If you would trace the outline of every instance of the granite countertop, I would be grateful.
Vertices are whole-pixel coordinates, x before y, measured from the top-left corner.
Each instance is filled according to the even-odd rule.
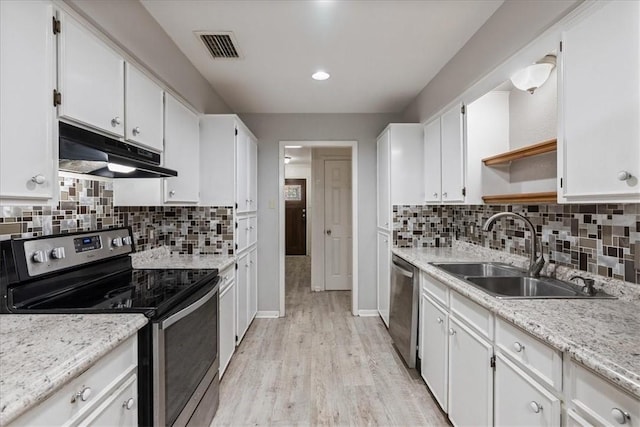
[[[5,425],[48,397],[64,385],[78,376],[105,355],[135,333],[148,322],[143,314],[106,314],[52,315],[40,314],[36,315],[8,314],[0,316],[0,425]]]
[[[457,242],[453,248],[422,248],[416,249],[394,248],[393,252],[465,296],[559,350],[565,352],[577,361],[615,383],[640,399],[640,291],[633,285],[610,279],[601,278],[596,287],[619,297],[618,300],[586,299],[503,300],[495,298],[460,279],[428,263],[431,262],[456,262],[476,260],[504,262],[521,267],[527,265],[528,259]],[[571,269],[549,266],[542,273],[566,279]]]
[[[235,257],[227,255],[199,254],[201,255],[184,255],[171,253],[168,247],[163,246],[158,248],[131,254],[133,268],[140,269],[162,269],[166,268],[181,269],[217,269],[221,271],[235,263]]]

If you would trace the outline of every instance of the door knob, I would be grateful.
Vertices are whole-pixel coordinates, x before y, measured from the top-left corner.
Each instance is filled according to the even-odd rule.
[[[326,234],[329,236],[331,236],[331,232],[332,233],[330,229],[328,229],[327,231],[326,229]]]

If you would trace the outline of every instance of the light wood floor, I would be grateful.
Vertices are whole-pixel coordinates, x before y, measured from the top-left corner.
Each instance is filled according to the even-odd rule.
[[[287,317],[278,319],[255,319],[233,357],[221,382],[220,405],[212,426],[233,425],[356,425],[438,426],[449,425],[417,374],[405,367],[393,347],[385,326],[378,317],[353,317],[350,312],[351,295],[349,291],[310,292],[310,257],[297,256],[286,258],[286,303]]]

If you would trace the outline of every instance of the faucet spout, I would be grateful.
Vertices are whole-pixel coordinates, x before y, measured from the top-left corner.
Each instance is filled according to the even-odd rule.
[[[529,219],[519,214],[511,212],[500,212],[487,219],[482,228],[484,232],[490,232],[495,222],[499,219],[505,217],[514,217],[523,221],[528,229],[532,236],[532,247],[530,257],[529,274],[534,277],[540,277],[540,272],[544,266],[545,262],[542,252],[542,246],[537,236],[535,228]],[[540,254],[538,257],[538,250]]]

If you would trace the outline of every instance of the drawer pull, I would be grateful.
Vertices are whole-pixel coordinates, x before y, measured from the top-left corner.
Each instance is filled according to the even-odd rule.
[[[84,387],[74,395],[72,396],[71,403],[75,403],[77,400],[86,401],[87,401],[90,396],[92,392],[91,388],[89,387]]]
[[[529,405],[531,410],[535,413],[540,413],[543,409],[542,405],[534,401],[531,401]]]
[[[443,319],[439,317],[437,319],[437,323],[440,324],[444,323],[443,322]]]
[[[131,410],[133,408],[135,401],[133,398],[130,398],[126,400],[122,403],[124,404],[121,406],[127,410]]]
[[[456,332],[454,329],[450,328],[449,331],[449,335],[453,336],[454,334],[455,336]]]
[[[526,347],[518,342],[515,342],[513,345],[514,349],[516,352],[520,352],[524,351],[525,348]]]
[[[611,413],[612,416],[615,421],[619,424],[626,424],[628,419],[629,421],[630,419],[630,414],[618,408],[612,408]]]

